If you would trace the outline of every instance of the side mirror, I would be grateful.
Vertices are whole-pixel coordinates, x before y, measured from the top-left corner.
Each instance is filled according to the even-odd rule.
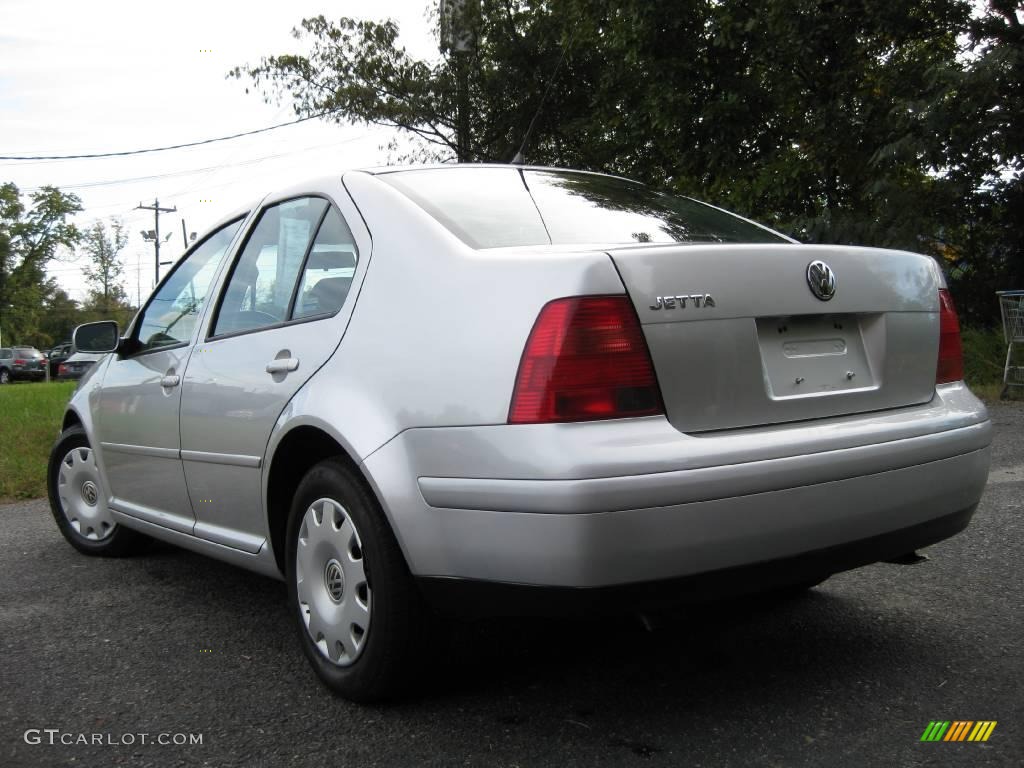
[[[118,324],[114,321],[100,321],[81,325],[75,328],[73,335],[73,345],[77,351],[89,353],[107,353],[116,351],[120,343],[120,336]]]

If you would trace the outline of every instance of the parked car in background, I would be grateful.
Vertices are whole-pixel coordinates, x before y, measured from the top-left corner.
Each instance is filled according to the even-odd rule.
[[[57,379],[62,380],[76,380],[81,378],[103,355],[83,352],[76,352],[59,365],[57,375]]]
[[[12,381],[21,380],[41,381],[46,377],[46,358],[44,354],[33,347],[14,347],[0,349],[0,384],[6,384]]]
[[[48,358],[51,378],[57,378],[59,365],[69,358],[75,351],[71,342],[67,341],[52,348],[48,354]]]
[[[644,612],[650,605],[776,589],[812,588],[833,574],[880,561],[913,562],[915,550],[955,535],[969,524],[987,481],[992,427],[984,405],[965,387],[958,318],[938,263],[922,254],[842,245],[806,245],[718,208],[600,174],[512,166],[463,165],[344,173],[280,191],[223,219],[172,267],[123,336],[113,321],[78,326],[75,348],[108,354],[90,370],[71,399],[49,463],[48,486],[55,523],[71,545],[89,555],[126,555],[149,535],[286,581],[290,619],[309,663],[327,686],[355,700],[391,695],[431,662],[431,633],[445,626],[433,613]]]

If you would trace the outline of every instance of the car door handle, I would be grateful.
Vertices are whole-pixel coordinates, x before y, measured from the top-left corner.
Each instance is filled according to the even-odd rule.
[[[297,370],[300,361],[296,358],[280,358],[272,361],[266,365],[266,372],[272,374],[290,372]]]
[[[161,386],[165,388],[169,388],[177,386],[180,382],[180,377],[177,375],[165,375],[160,381]]]

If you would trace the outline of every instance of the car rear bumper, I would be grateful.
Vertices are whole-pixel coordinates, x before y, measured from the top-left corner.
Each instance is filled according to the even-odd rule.
[[[592,588],[678,579],[792,558],[862,542],[856,566],[892,556],[886,546],[871,554],[872,542],[904,530],[912,533],[897,539],[906,551],[935,542],[930,533],[915,539],[914,530],[929,531],[933,521],[970,513],[980,498],[987,478],[991,429],[984,407],[961,384],[938,388],[935,400],[927,405],[851,417],[695,436],[680,434],[662,419],[638,419],[602,424],[409,430],[369,457],[365,463],[415,575],[551,587]],[[825,573],[851,568],[838,559]]]
[[[417,582],[431,604],[444,612],[461,616],[556,616],[634,613],[714,600],[733,598],[787,587],[812,585],[832,574],[885,560],[892,560],[912,551],[949,538],[965,529],[977,508],[972,507],[913,526],[792,556],[686,576],[618,585],[586,588],[542,586],[485,580],[444,577],[420,577]]]

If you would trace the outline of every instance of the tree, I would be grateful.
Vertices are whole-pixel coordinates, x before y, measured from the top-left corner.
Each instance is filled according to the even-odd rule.
[[[120,254],[127,243],[128,237],[120,220],[112,219],[108,230],[101,221],[96,221],[84,234],[82,245],[89,260],[83,267],[83,274],[89,287],[89,296],[85,308],[105,318],[113,317],[115,313],[129,307],[126,291],[121,282],[123,267]]]
[[[0,186],[0,330],[3,334],[4,344],[31,344],[45,346],[52,341],[41,329],[45,298],[56,290],[55,281],[46,277],[46,266],[61,247],[72,247],[80,238],[80,232],[69,219],[82,209],[78,196],[62,193],[56,187],[45,186],[32,193],[26,206],[16,185],[8,182]]]
[[[73,299],[62,288],[55,287],[43,298],[43,310],[39,325],[39,332],[42,338],[37,345],[44,349],[54,344],[71,339],[72,332],[77,325],[87,321],[78,302]]]
[[[951,97],[934,110],[930,130],[943,137],[943,161],[950,184],[956,189],[960,216],[952,218],[946,237],[955,245],[949,257],[951,283],[961,314],[978,323],[994,322],[992,295],[998,289],[1024,288],[1024,7],[1012,0],[992,0],[969,22],[967,29],[969,59],[966,65],[951,78]]]
[[[1018,156],[1024,116],[1021,112],[1021,21],[1014,0],[993,0],[974,17],[969,0],[581,0],[480,0],[475,52],[469,61],[470,155],[479,160],[509,162],[534,123],[525,154],[527,162],[618,173],[713,202],[769,223],[806,241],[896,247],[942,255],[972,252],[975,271],[999,249],[1020,254],[1021,187],[1003,183],[1004,172]],[[399,28],[393,23],[318,17],[303,20],[294,34],[306,51],[269,57],[230,74],[250,80],[268,100],[291,100],[298,115],[329,113],[330,120],[390,125],[415,138],[414,159],[451,159],[457,147],[457,57],[450,53],[421,62],[396,45]],[[1005,277],[1000,257],[987,266]],[[1017,235],[988,241],[998,229]]]

